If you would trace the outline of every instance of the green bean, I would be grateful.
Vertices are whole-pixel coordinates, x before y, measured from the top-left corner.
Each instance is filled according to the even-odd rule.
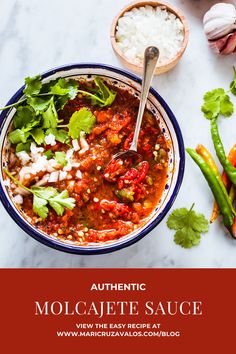
[[[216,119],[212,119],[211,122],[211,133],[212,139],[215,149],[217,156],[222,166],[232,183],[236,186],[236,167],[235,169],[227,158],[225,152],[219,133]]]
[[[193,160],[194,160],[201,170],[204,176],[207,181],[210,188],[216,200],[223,218],[224,225],[228,228],[233,224],[233,217],[234,215],[232,211],[233,209],[232,203],[227,195],[228,194],[222,193],[222,186],[220,186],[219,182],[214,172],[200,155],[193,149],[187,148],[186,150]]]

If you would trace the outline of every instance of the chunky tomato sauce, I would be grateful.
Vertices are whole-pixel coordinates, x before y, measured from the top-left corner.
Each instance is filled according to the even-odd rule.
[[[100,108],[91,104],[91,102],[80,94],[74,100],[69,102],[59,114],[59,118],[66,124],[73,113],[82,107],[86,107],[93,112],[96,118],[96,123],[90,134],[86,134],[86,144],[78,151],[73,151],[73,158],[76,163],[66,172],[66,179],[48,182],[41,185],[56,187],[59,191],[68,190],[70,196],[76,200],[76,205],[73,210],[65,209],[63,216],[58,216],[54,210],[50,209],[48,216],[43,220],[33,212],[32,203],[32,195],[28,195],[23,198],[23,203],[17,206],[34,226],[49,235],[60,239],[83,244],[90,242],[99,242],[117,239],[128,234],[145,223],[148,217],[160,199],[166,184],[168,164],[168,144],[161,129],[158,125],[158,121],[149,111],[145,111],[139,139],[138,152],[144,157],[141,162],[134,163],[130,160],[122,161],[117,160],[114,164],[107,166],[113,155],[119,151],[128,149],[132,140],[135,122],[138,110],[139,100],[134,96],[125,90],[112,87],[117,93],[115,100],[109,108]],[[29,175],[25,185],[31,186],[43,179],[46,172],[42,171],[34,175]],[[56,145],[43,145],[44,150],[59,151],[68,151],[68,145],[57,142]],[[19,160],[13,158],[9,166],[10,172],[17,172],[20,167]],[[14,153],[14,147],[12,147],[11,155]]]

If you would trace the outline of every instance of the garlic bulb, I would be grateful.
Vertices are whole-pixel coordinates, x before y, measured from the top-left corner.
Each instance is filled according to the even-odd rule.
[[[206,13],[203,19],[204,31],[208,39],[212,40],[220,38],[230,33],[236,29],[236,10],[234,5],[226,3],[219,3],[213,6],[212,6],[210,10]]]
[[[207,37],[210,47],[217,53],[226,55],[232,53],[236,51],[236,9],[233,4],[223,3],[218,3],[211,7],[209,11],[205,15],[203,19],[204,31]]]

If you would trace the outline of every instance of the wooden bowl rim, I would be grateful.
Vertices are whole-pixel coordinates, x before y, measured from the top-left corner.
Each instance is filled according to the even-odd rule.
[[[167,67],[174,62],[178,62],[182,56],[187,46],[189,37],[189,27],[186,18],[181,11],[173,6],[167,2],[161,2],[153,0],[145,1],[140,0],[138,1],[134,1],[128,5],[122,8],[120,12],[116,15],[112,23],[111,28],[110,37],[112,46],[114,51],[126,62],[131,66],[135,67],[141,72],[143,67],[140,65],[132,63],[124,54],[117,44],[116,38],[115,37],[117,24],[119,19],[124,15],[124,13],[129,11],[136,7],[147,6],[147,5],[155,7],[163,7],[167,8],[171,12],[175,14],[177,18],[179,18],[183,25],[184,29],[184,38],[182,46],[175,56],[169,60],[161,64],[158,64],[156,68],[157,71],[163,68]]]

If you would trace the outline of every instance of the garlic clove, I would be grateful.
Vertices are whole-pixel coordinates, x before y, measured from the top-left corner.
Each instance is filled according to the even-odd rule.
[[[230,54],[234,52],[236,48],[236,33],[232,33],[234,34],[229,34],[228,36],[226,45],[221,52],[221,54],[226,55]]]
[[[205,15],[203,19],[204,31],[208,39],[211,40],[220,38],[230,33],[236,29],[236,10],[234,5],[225,3],[218,3],[210,8],[210,9]]]
[[[229,36],[225,36],[225,37],[212,41],[208,41],[210,47],[216,54],[220,54],[223,49],[226,45],[228,37]]]
[[[222,38],[212,41],[208,41],[209,45],[214,52],[218,54],[222,54],[225,55],[230,54],[236,51],[236,32],[227,35]]]

